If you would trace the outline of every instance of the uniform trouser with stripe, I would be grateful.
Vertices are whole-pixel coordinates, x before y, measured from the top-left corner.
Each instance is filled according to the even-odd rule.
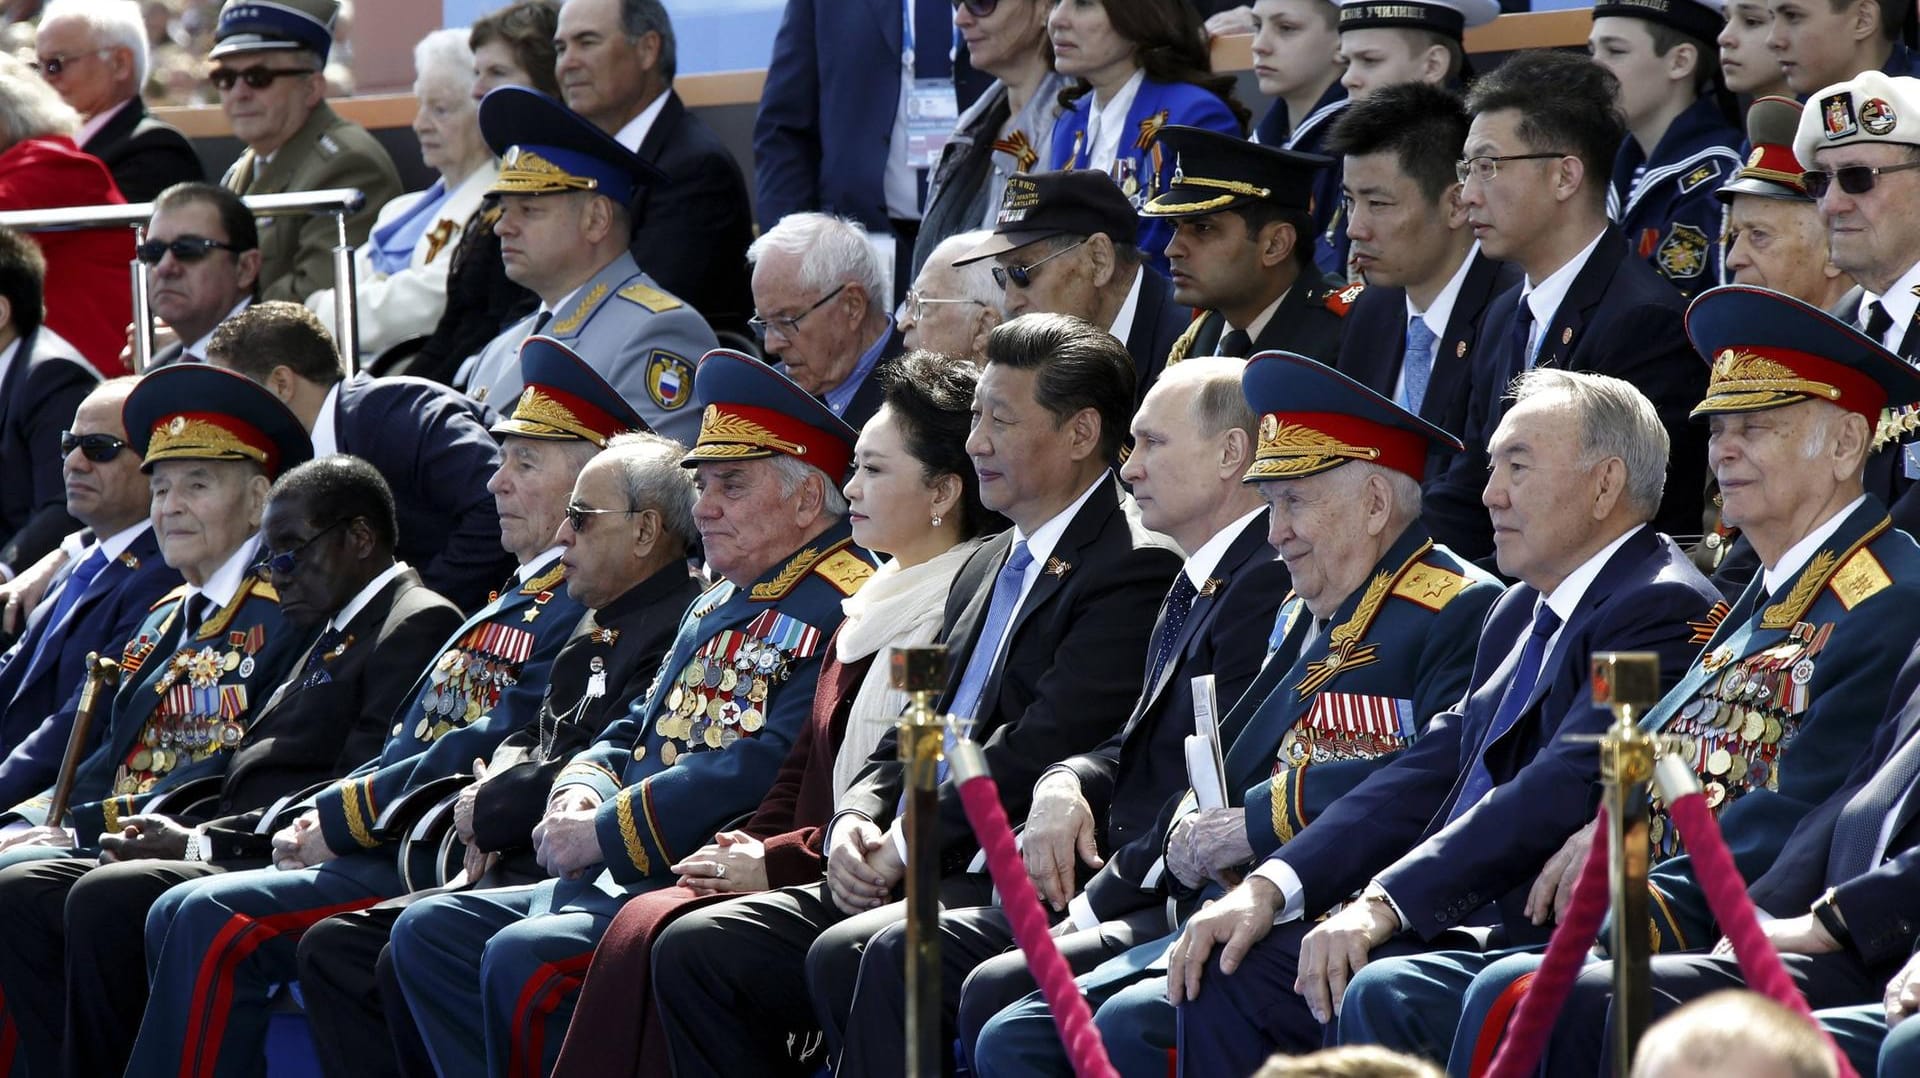
[[[390,850],[344,855],[314,868],[295,871],[260,869],[193,881],[170,889],[153,904],[146,921],[146,947],[151,994],[126,1074],[131,1078],[227,1078],[265,1075],[264,1048],[272,988],[296,978],[295,947],[305,930],[326,917],[372,905],[403,890]]]

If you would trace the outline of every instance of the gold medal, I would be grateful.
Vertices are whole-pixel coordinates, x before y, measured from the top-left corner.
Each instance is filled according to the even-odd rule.
[[[135,753],[129,763],[130,768],[136,772],[148,770],[152,762],[152,754],[150,750],[143,748]]]
[[[414,732],[415,739],[423,740],[427,738],[429,729],[429,723],[427,719],[423,717],[416,725]]]
[[[230,651],[225,654],[221,664],[224,671],[228,672],[232,672],[237,669],[240,664],[240,656],[238,652]]]
[[[721,747],[723,738],[721,726],[716,722],[708,726],[705,732],[703,740],[710,749],[717,749]]]
[[[1744,722],[1740,731],[1741,737],[1748,742],[1758,741],[1766,731],[1767,725],[1767,720],[1759,710],[1750,709],[1746,712]]]
[[[762,713],[756,708],[749,707],[739,715],[739,725],[741,729],[749,733],[757,732],[762,728],[764,721]]]
[[[1764,730],[1761,736],[1762,743],[1769,745],[1777,744],[1783,733],[1783,726],[1777,718],[1767,717],[1764,721]]]
[[[723,701],[716,697],[709,701],[705,711],[707,717],[716,724],[722,720],[724,713]]]
[[[722,674],[718,687],[723,692],[731,694],[738,684],[739,677],[736,671],[731,667],[727,667]]]
[[[1707,771],[1716,776],[1726,775],[1731,764],[1731,756],[1725,748],[1716,748],[1709,754],[1707,762]]]
[[[642,761],[645,759],[647,752],[645,744],[635,747],[632,754],[635,761]]]
[[[673,766],[678,758],[680,750],[674,742],[668,742],[660,749],[660,759],[665,766]]]
[[[768,683],[765,677],[757,676],[752,679],[747,698],[754,703],[760,703],[765,701],[768,695]]]

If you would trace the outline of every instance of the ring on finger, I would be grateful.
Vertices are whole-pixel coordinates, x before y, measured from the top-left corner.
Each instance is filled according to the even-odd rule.
[[[726,865],[722,864],[716,864],[714,872],[715,877],[723,879],[726,877]]]

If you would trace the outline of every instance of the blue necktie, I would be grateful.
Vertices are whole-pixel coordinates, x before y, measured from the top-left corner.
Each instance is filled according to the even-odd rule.
[[[1183,570],[1177,574],[1175,582],[1165,603],[1159,625],[1155,634],[1151,662],[1144,685],[1147,694],[1151,695],[1158,686],[1160,678],[1174,655],[1174,646],[1191,611],[1192,604],[1198,594],[1188,574]]]
[[[1416,414],[1420,412],[1429,382],[1434,359],[1433,351],[1437,338],[1422,316],[1414,316],[1409,319],[1402,369],[1403,394],[1398,403],[1408,411]]]
[[[1544,601],[1540,601],[1517,667],[1505,690],[1492,722],[1476,750],[1473,763],[1461,792],[1449,815],[1449,821],[1462,815],[1491,790],[1493,781],[1484,759],[1485,751],[1516,723],[1531,697],[1539,679],[1548,641],[1560,626],[1560,619]]]
[[[1524,294],[1516,309],[1514,323],[1511,333],[1512,355],[1516,363],[1509,372],[1514,374],[1533,368],[1534,358],[1531,342],[1534,321],[1532,310]]]
[[[103,547],[96,546],[93,552],[74,568],[55,597],[54,606],[40,625],[40,637],[31,656],[27,670],[31,671],[50,650],[58,647],[53,642],[62,638],[61,630],[67,617],[93,581],[109,562]]]
[[[954,36],[952,17],[954,5],[948,0],[916,0],[914,7],[914,25],[905,29],[914,46],[914,73],[916,78],[946,78],[952,75],[952,55]]]
[[[1829,858],[1828,884],[1836,886],[1875,868],[1875,857],[1883,824],[1920,775],[1920,736],[1911,735],[1876,771],[1872,777],[1845,805],[1835,823]]]
[[[986,617],[949,708],[951,714],[970,728],[976,722],[984,690],[1018,606],[1025,573],[1033,560],[1025,542],[1017,540],[996,578]],[[951,749],[956,739],[955,727],[949,725],[945,740],[946,748]],[[944,782],[949,764],[944,755],[937,770],[939,780]]]

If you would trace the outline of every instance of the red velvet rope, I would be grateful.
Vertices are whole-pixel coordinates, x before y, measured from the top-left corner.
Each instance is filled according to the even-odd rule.
[[[1026,873],[992,778],[983,774],[959,784],[959,794],[976,837],[986,854],[987,863],[1015,937],[1044,995],[1076,1075],[1080,1078],[1118,1078],[1094,1025],[1092,1015],[1054,941],[1038,897]]]

